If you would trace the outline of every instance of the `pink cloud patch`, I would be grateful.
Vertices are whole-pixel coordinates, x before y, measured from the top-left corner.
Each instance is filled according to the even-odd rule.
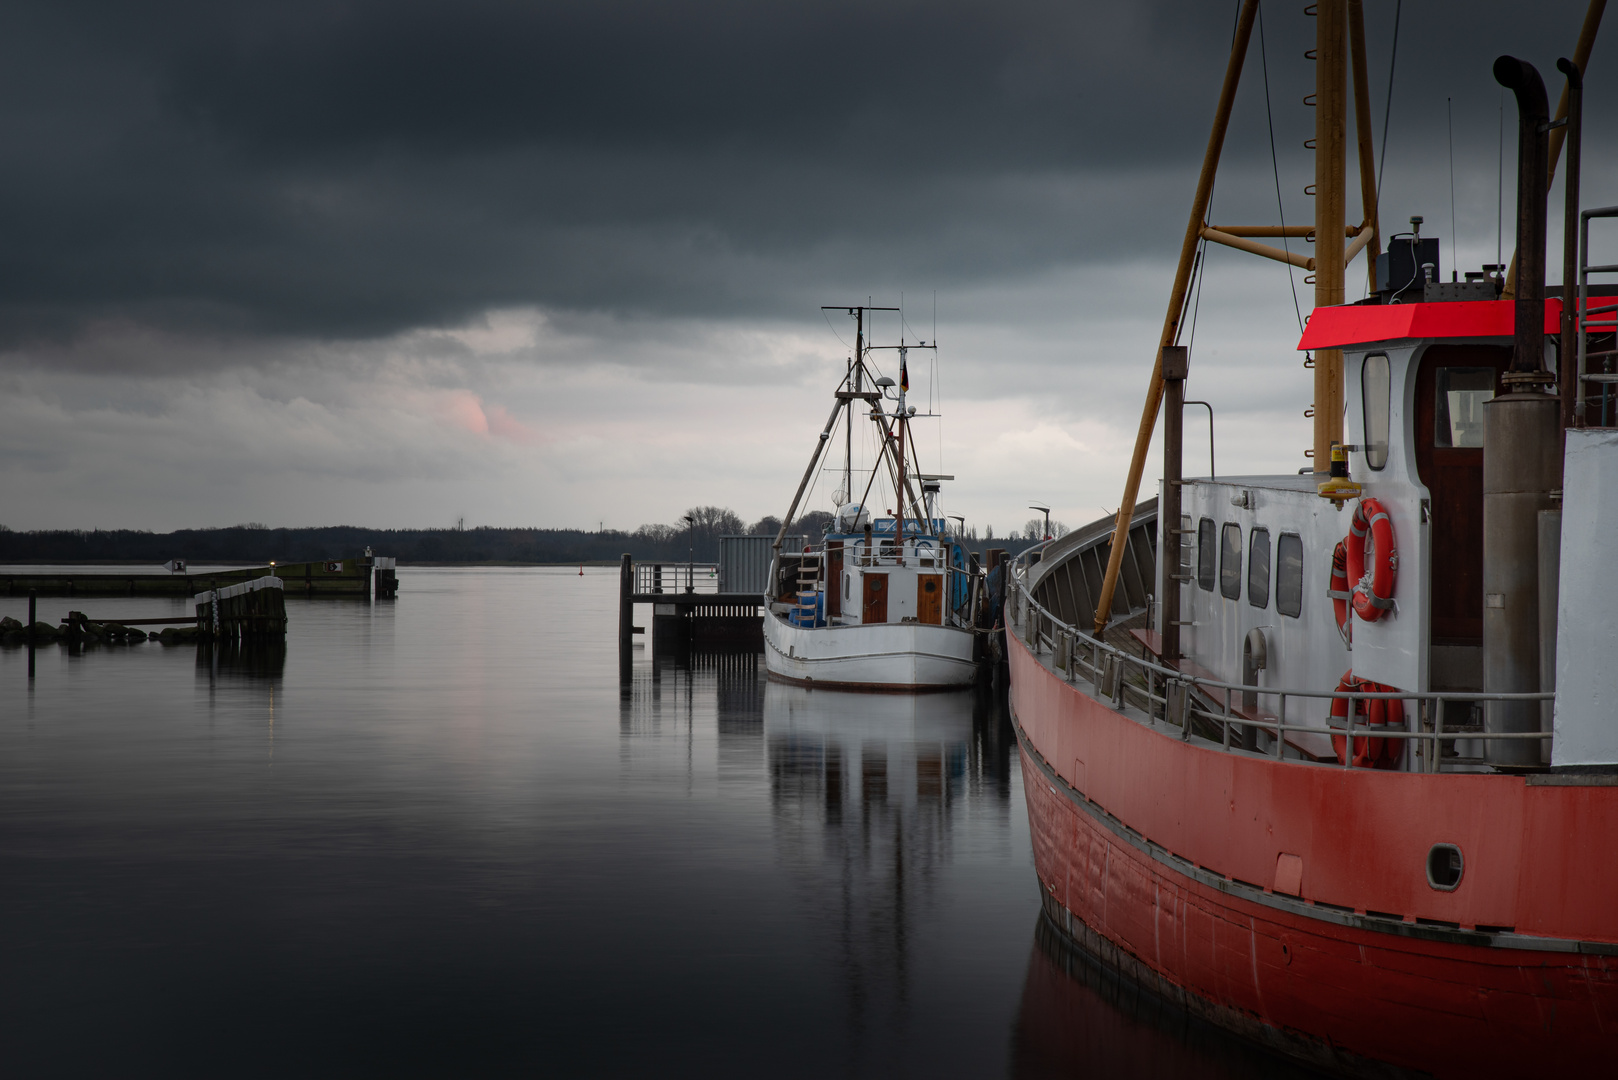
[[[540,441],[539,432],[512,416],[504,406],[496,405],[486,409],[488,431],[495,436],[520,444],[531,445]]]
[[[462,390],[449,393],[443,408],[448,419],[453,425],[471,433],[485,435],[490,434],[490,423],[478,397],[469,391]]]

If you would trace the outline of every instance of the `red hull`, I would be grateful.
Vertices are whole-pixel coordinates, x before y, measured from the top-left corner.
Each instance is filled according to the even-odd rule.
[[[1533,786],[1510,776],[1433,776],[1331,768],[1207,749],[1136,722],[1068,685],[1008,634],[1012,685],[1035,858],[1048,915],[1080,944],[1194,1013],[1317,1065],[1350,1072],[1384,1072],[1383,1063],[1442,1076],[1527,1075],[1565,1068],[1605,1071],[1618,1047],[1618,871],[1609,855],[1618,837],[1618,786]],[[1466,854],[1466,872],[1455,892],[1437,892],[1426,883],[1425,857],[1433,843],[1455,843]]]

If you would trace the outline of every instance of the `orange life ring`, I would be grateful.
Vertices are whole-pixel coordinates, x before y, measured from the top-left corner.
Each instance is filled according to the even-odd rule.
[[[1351,640],[1350,612],[1349,603],[1353,595],[1349,589],[1346,568],[1346,542],[1339,539],[1334,550],[1327,594],[1332,600],[1336,625],[1345,643]]]
[[[1393,596],[1396,584],[1399,558],[1390,517],[1384,506],[1376,498],[1364,498],[1359,501],[1350,524],[1350,531],[1346,546],[1346,578],[1352,585],[1352,606],[1355,614],[1367,622],[1375,622],[1394,607]],[[1371,542],[1371,563],[1367,570],[1367,535]]]
[[[1405,727],[1403,704],[1399,699],[1354,699],[1355,732],[1353,766],[1386,769],[1396,766],[1402,750],[1401,740],[1376,737],[1378,731],[1401,730]],[[1350,671],[1344,674],[1337,688],[1339,692],[1392,693],[1398,688],[1360,679]],[[1332,698],[1329,725],[1337,729],[1346,729],[1350,698]],[[1339,764],[1346,764],[1347,736],[1334,734],[1331,738]]]

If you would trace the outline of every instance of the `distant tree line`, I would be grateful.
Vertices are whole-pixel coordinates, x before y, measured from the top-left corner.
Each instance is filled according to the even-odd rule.
[[[135,530],[59,530],[13,531],[0,524],[0,563],[122,563],[159,565],[174,558],[197,564],[300,562],[353,557],[369,546],[376,554],[393,556],[405,564],[552,563],[611,562],[627,552],[637,560],[716,562],[721,535],[776,535],[781,520],[769,515],[749,525],[727,507],[699,506],[673,524],[645,524],[633,531],[486,527],[435,529],[372,529],[349,526],[309,528],[272,528],[254,521],[229,527],[178,530],[166,533]],[[975,528],[961,530],[959,537],[973,551],[998,546],[1016,554],[1041,538],[1042,518],[999,538],[990,527],[980,539]],[[832,515],[815,510],[795,520],[787,533],[818,540]],[[1060,536],[1067,528],[1052,522],[1052,533]]]

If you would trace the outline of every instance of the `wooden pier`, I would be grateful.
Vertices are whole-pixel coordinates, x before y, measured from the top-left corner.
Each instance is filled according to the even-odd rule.
[[[0,590],[7,596],[25,596],[32,592],[39,596],[100,597],[186,597],[266,577],[280,578],[285,590],[297,595],[331,597],[371,597],[374,580],[376,598],[383,599],[395,596],[398,588],[393,558],[364,556],[356,558],[202,572],[150,573],[131,568],[129,572],[53,570],[36,574],[12,570],[0,571]]]

